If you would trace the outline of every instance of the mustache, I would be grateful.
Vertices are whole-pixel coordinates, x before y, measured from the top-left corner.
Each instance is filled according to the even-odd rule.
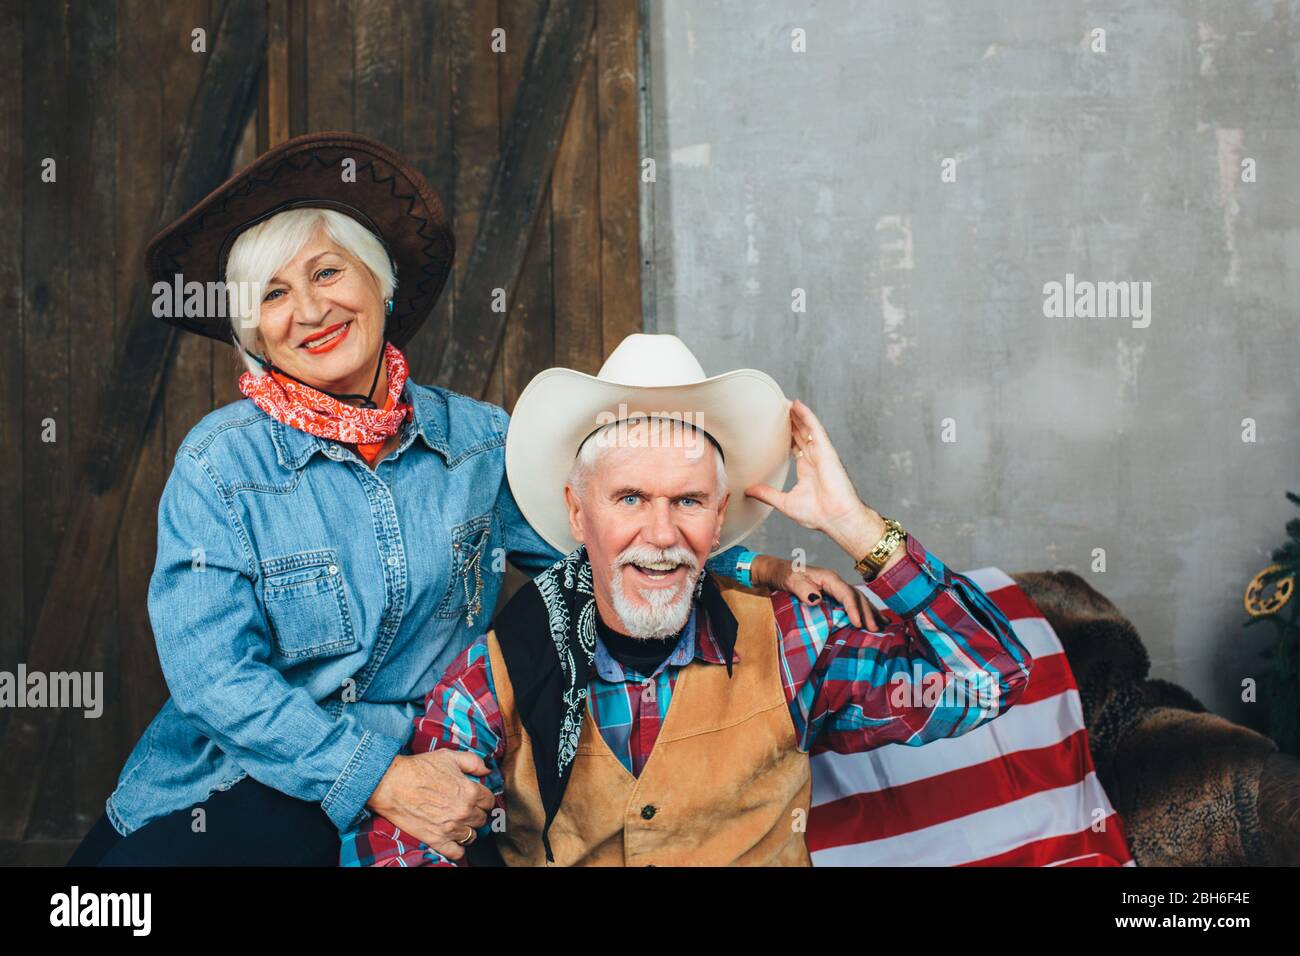
[[[629,564],[666,563],[684,565],[692,572],[699,568],[699,561],[694,553],[685,547],[675,546],[665,549],[656,548],[645,545],[634,545],[621,552],[615,562],[615,569]]]

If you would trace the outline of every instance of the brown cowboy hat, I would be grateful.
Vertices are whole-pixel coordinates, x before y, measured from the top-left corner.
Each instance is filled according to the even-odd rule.
[[[454,239],[439,197],[420,172],[391,149],[372,139],[347,132],[320,132],[292,138],[263,154],[158,233],[146,248],[146,264],[151,282],[214,282],[224,280],[225,262],[232,244],[242,231],[286,209],[310,206],[335,209],[351,216],[379,237],[394,264],[398,282],[386,329],[387,339],[400,348],[410,339],[432,310],[448,276],[454,257]],[[162,320],[185,329],[232,345],[233,331],[226,315],[168,316]],[[344,160],[355,160],[355,181],[345,181]]]

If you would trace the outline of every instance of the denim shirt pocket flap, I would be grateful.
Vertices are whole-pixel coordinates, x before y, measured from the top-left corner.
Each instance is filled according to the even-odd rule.
[[[343,584],[343,571],[339,563],[336,549],[325,548],[261,560],[260,564],[263,580],[263,599],[265,612],[271,624],[276,652],[281,658],[294,661],[340,654],[355,650],[358,645]]]
[[[487,556],[487,544],[491,537],[493,513],[489,512],[455,526],[451,534],[450,581],[436,614],[441,618],[455,618],[464,614],[467,626],[472,627],[475,619],[482,613],[483,571],[482,562]]]

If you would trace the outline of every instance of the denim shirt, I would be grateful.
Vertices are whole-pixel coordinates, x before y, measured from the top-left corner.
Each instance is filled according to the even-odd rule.
[[[211,412],[192,429],[180,447],[158,507],[157,557],[148,592],[148,611],[170,696],[129,755],[105,812],[124,835],[163,815],[191,807],[248,776],[294,797],[318,803],[340,831],[363,818],[366,802],[409,736],[412,722],[442,671],[483,631],[499,594],[507,560],[532,576],[562,557],[522,518],[505,477],[504,446],[508,417],[502,409],[447,390],[408,382],[403,399],[414,407],[396,449],[371,469],[346,445],[319,438],[276,421],[246,399]],[[710,570],[746,579],[749,553],[735,547],[709,561]]]

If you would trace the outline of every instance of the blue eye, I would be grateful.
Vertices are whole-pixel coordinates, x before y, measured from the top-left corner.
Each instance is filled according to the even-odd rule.
[[[318,280],[325,277],[326,273],[335,273],[339,271],[337,268],[330,267],[326,267],[318,272],[316,277]]]
[[[681,498],[678,502],[684,505],[688,505],[688,504],[692,506],[701,504],[698,499],[690,498]]]
[[[629,503],[634,504],[639,500],[639,496],[634,494],[627,494],[622,497],[621,501],[625,503]]]
[[[275,289],[265,295],[263,301],[266,302],[273,301],[273,299],[277,297],[285,291],[281,289]]]

